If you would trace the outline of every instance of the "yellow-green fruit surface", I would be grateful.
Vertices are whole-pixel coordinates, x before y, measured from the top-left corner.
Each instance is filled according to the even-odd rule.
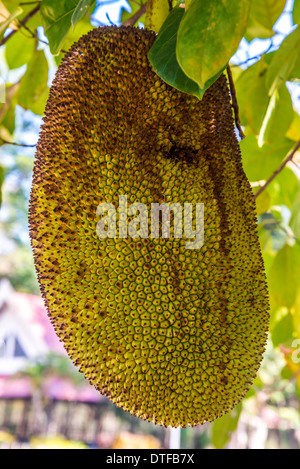
[[[118,406],[144,419],[166,426],[191,426],[213,420],[234,407],[247,392],[259,368],[265,346],[268,323],[268,302],[264,271],[256,229],[255,205],[250,187],[242,167],[238,142],[236,138],[226,78],[223,74],[206,92],[202,100],[180,92],[164,83],[152,70],[147,54],[155,38],[154,32],[131,28],[103,27],[94,30],[79,40],[66,55],[52,84],[36,154],[30,205],[30,231],[37,273],[49,316],[70,357],[95,387]],[[119,195],[127,195],[128,205],[140,201],[150,209],[150,203],[204,203],[204,245],[199,249],[187,249],[185,237],[176,239],[172,228],[170,238],[132,238],[99,238],[96,229],[99,218],[96,207],[103,202],[112,203],[118,209]]]

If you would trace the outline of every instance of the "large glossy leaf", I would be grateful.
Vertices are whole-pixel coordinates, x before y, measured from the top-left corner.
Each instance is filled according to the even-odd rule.
[[[180,22],[184,14],[184,9],[178,7],[173,9],[162,26],[154,43],[149,52],[148,57],[151,64],[155,72],[168,84],[182,91],[196,96],[201,99],[205,90],[201,90],[197,83],[196,83],[185,75],[178,63],[176,56],[176,49],[177,33]]]
[[[266,84],[270,97],[274,92],[275,90],[279,88],[281,84],[288,80],[292,76],[294,71],[300,64],[300,28],[298,25],[296,29],[285,38],[280,47],[274,55],[270,64],[266,77]]]
[[[270,269],[268,275],[268,281],[270,294],[278,305],[290,308],[294,305],[299,287],[300,257],[300,246],[296,243],[292,246],[286,245],[278,252]]]
[[[228,63],[233,54],[235,53],[244,34],[246,28],[250,4],[250,0],[225,0],[221,1],[217,0],[206,1],[200,0],[193,0],[190,5],[181,22],[178,31],[178,35],[176,48],[177,60],[187,76],[197,83],[202,90],[206,83],[220,72]]]
[[[73,15],[79,3],[79,0],[42,0],[40,9],[43,21],[44,30],[49,42],[50,50],[53,55],[57,55],[59,53],[62,44],[68,32],[71,25]]]
[[[31,110],[35,113],[40,114],[41,109],[40,102],[41,99],[45,105],[45,98],[48,88],[47,84],[48,76],[48,63],[43,50],[36,50],[27,66],[26,74],[21,78],[18,102],[23,108]],[[37,110],[37,105],[38,107],[38,113]]]
[[[256,37],[263,39],[268,38],[274,35],[273,27],[275,23],[283,11],[287,0],[252,0],[251,5],[248,24],[246,34],[247,39],[250,40]]]

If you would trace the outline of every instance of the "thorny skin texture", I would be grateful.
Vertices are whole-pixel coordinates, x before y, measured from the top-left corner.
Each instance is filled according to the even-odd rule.
[[[213,420],[234,407],[249,389],[259,367],[265,347],[268,324],[268,301],[264,269],[257,235],[254,200],[241,164],[241,157],[235,133],[226,78],[223,74],[207,91],[201,101],[166,85],[152,70],[146,56],[155,38],[154,32],[132,28],[101,27],[82,37],[65,56],[52,85],[36,154],[30,205],[30,232],[38,278],[49,316],[70,357],[95,387],[117,405],[141,418],[166,426],[192,426]],[[119,194],[127,194],[128,203],[142,202],[149,206],[153,202],[205,203],[205,241],[202,249],[186,250],[184,239],[167,238],[98,239],[96,232],[98,203],[105,202],[117,204]]]

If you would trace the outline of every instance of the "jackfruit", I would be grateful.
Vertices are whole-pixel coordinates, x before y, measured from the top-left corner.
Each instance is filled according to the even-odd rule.
[[[165,426],[182,427],[210,422],[232,409],[248,391],[262,360],[268,329],[268,296],[263,263],[256,228],[255,205],[250,186],[242,167],[239,145],[235,133],[228,85],[224,74],[207,90],[201,101],[166,84],[152,70],[147,54],[156,37],[153,31],[113,26],[97,28],[82,37],[66,54],[53,80],[37,147],[31,191],[29,220],[31,241],[40,288],[52,323],[72,360],[98,390],[118,406],[146,420]],[[116,238],[98,236],[99,203],[111,203],[119,217],[119,195],[126,195],[128,204],[141,203],[150,209],[151,204],[204,204],[204,245],[198,249],[186,249],[187,236],[176,237],[171,218],[170,237],[133,236],[121,237],[117,228]]]

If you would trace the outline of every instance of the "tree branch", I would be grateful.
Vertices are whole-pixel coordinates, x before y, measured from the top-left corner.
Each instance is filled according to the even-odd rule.
[[[237,100],[235,87],[234,84],[231,70],[229,65],[228,65],[226,70],[227,70],[228,79],[229,79],[230,90],[232,101],[232,106],[234,111],[236,127],[238,128],[239,134],[241,139],[244,139],[245,137],[241,126],[239,114],[239,109]]]
[[[281,172],[288,162],[292,161],[292,159],[300,147],[300,139],[294,148],[280,166],[266,182],[261,186],[259,190],[255,193],[254,198],[257,198],[261,193],[274,179],[277,175]]]
[[[26,23],[39,11],[40,7],[40,5],[37,5],[34,9],[29,12],[27,16],[25,16],[23,20],[20,20],[20,27],[25,26]],[[0,46],[4,45],[19,29],[15,29],[17,30],[13,30],[3,38],[0,42]]]
[[[121,25],[125,26],[134,26],[134,25],[145,12],[146,14],[147,3],[146,3],[142,5],[141,5],[140,9],[130,18]]]
[[[1,137],[0,138],[0,144],[8,144],[17,146],[26,147],[34,147],[37,145],[35,144],[23,144],[14,142],[10,142],[6,140]]]

